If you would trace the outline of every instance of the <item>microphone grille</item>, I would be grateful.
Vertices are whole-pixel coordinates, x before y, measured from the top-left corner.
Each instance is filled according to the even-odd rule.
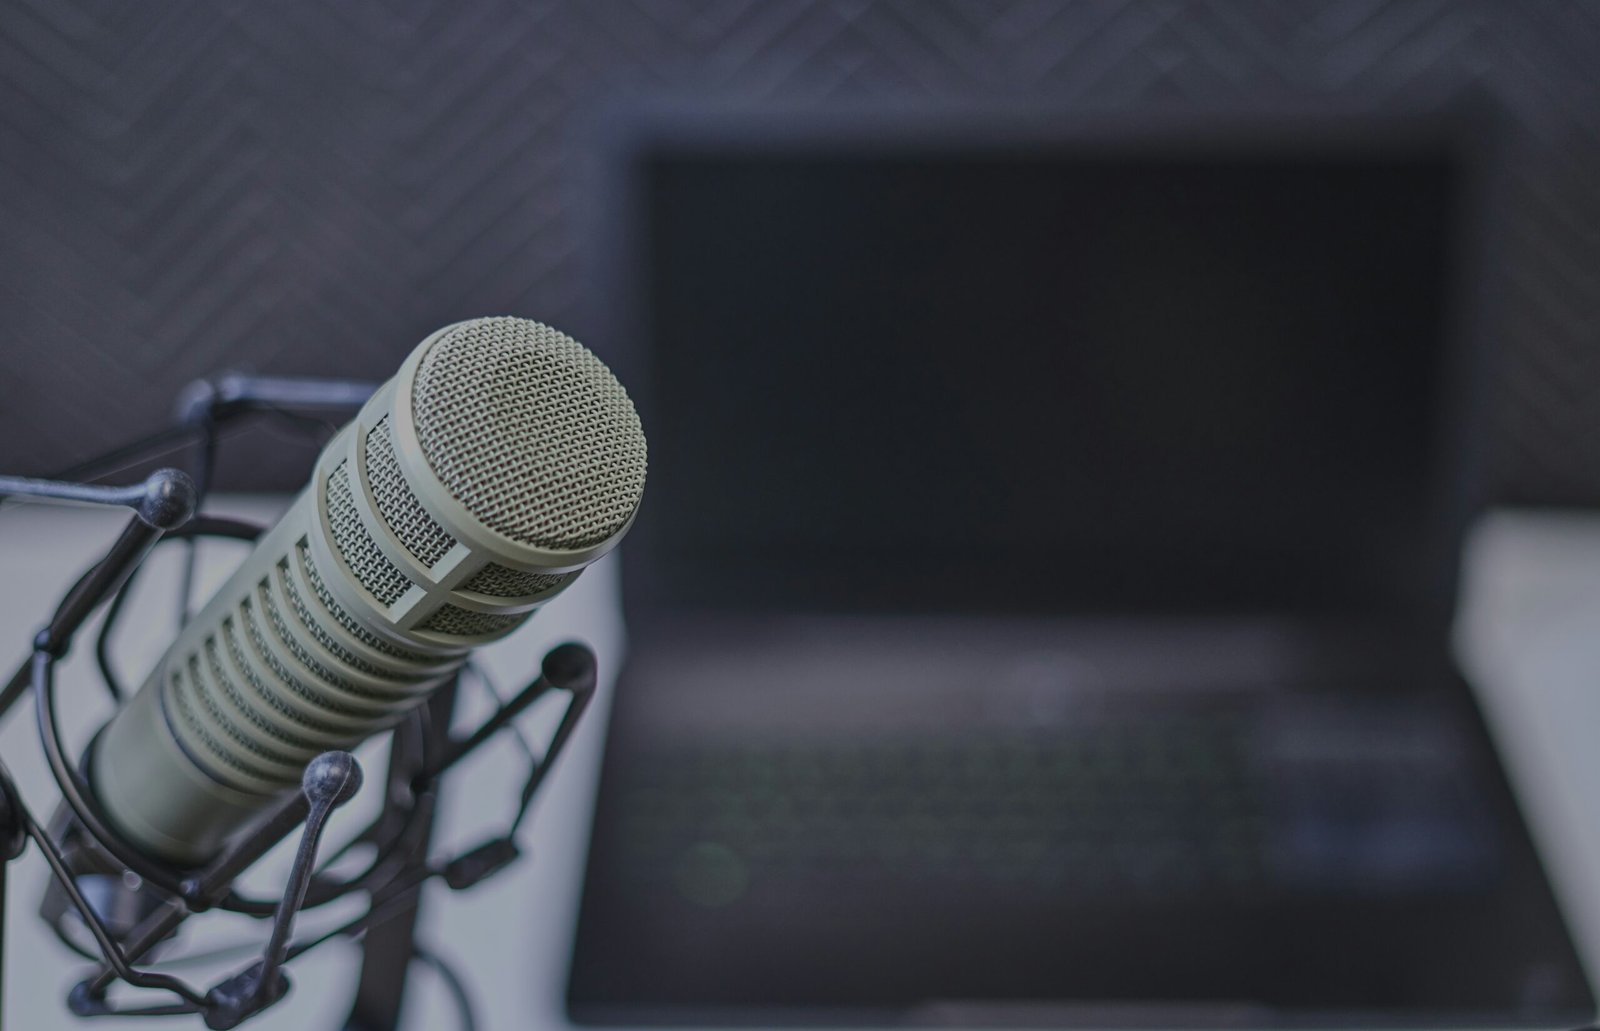
[[[482,523],[519,544],[563,552],[598,546],[624,529],[641,500],[646,472],[646,445],[639,418],[627,393],[608,368],[582,345],[550,327],[527,319],[500,317],[463,322],[443,332],[420,360],[412,390],[413,419],[424,455],[441,484]]]

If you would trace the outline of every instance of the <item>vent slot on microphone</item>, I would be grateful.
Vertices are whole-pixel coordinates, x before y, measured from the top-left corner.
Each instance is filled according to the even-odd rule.
[[[186,752],[204,768],[212,765],[203,761],[202,756],[208,756],[220,764],[246,776],[255,777],[251,771],[239,763],[230,750],[215,738],[193,710],[191,701],[186,694],[183,675],[174,671],[168,683],[168,689],[163,696],[163,709],[168,715],[171,728]]]
[[[287,597],[294,611],[299,626],[340,662],[372,677],[392,680],[402,683],[415,679],[380,667],[358,656],[335,637],[318,617],[302,594],[290,570],[289,559],[285,558],[279,561],[280,577]]]
[[[451,636],[477,637],[510,629],[525,620],[531,613],[498,614],[474,612],[447,603],[440,606],[419,629]]]
[[[340,746],[350,741],[352,733],[348,728],[327,722],[294,707],[283,700],[281,693],[263,684],[256,672],[256,668],[247,657],[236,630],[234,618],[223,620],[223,636],[234,665],[242,674],[253,695],[300,730],[303,738],[317,746],[318,751]]]
[[[279,610],[267,581],[263,580],[258,586],[257,599],[260,609],[265,612],[275,633],[275,637],[300,665],[306,669],[315,679],[304,687],[312,695],[323,696],[331,692],[340,692],[363,707],[368,703],[381,710],[406,700],[407,695],[403,687],[394,692],[382,692],[354,683],[320,661],[293,632]],[[275,665],[274,669],[287,679],[296,679],[281,666]]]
[[[188,733],[188,744],[224,767],[249,779],[239,787],[245,790],[261,790],[260,780],[287,785],[296,782],[303,765],[281,760],[256,742],[253,737],[238,727],[222,710],[216,699],[212,697],[201,677],[198,657],[191,655],[186,664],[185,675],[174,674],[171,694],[181,725]],[[212,775],[225,778],[225,771],[209,763]]]
[[[354,720],[361,720],[372,716],[372,710],[353,707],[313,691],[292,675],[279,658],[268,646],[253,604],[247,600],[241,605],[240,614],[255,655],[268,668],[278,681],[299,697],[315,710],[320,709]]]
[[[577,576],[579,571],[557,574],[521,571],[497,564],[492,563],[485,566],[464,583],[458,589],[501,598],[521,598],[549,593],[569,582]]]
[[[218,686],[232,710],[246,719],[256,731],[270,739],[275,746],[282,746],[284,751],[268,748],[274,758],[286,763],[306,763],[323,749],[318,744],[287,732],[262,713],[237,687],[223,665],[215,637],[208,637],[204,645],[208,668],[213,682]]]
[[[337,654],[320,655],[316,650],[318,634],[298,619],[291,622],[283,613],[283,600],[289,596],[290,585],[285,574],[288,558],[280,559],[274,578],[260,582],[261,606],[267,613],[279,638],[298,661],[322,681],[343,692],[385,703],[410,697],[424,678],[407,678],[381,671],[374,675],[368,674],[353,664],[344,662]]]
[[[351,694],[378,697],[372,692],[366,691],[347,680],[317,660],[310,651],[287,624],[272,597],[268,584],[264,580],[258,587],[261,610],[266,613],[279,641],[306,668],[319,679],[341,690]]]
[[[341,461],[329,477],[327,484],[327,507],[335,545],[341,557],[361,585],[384,607],[392,606],[414,583],[384,555],[361,520],[354,501],[346,461]]]
[[[384,415],[367,435],[365,442],[366,469],[378,513],[409,553],[431,570],[457,542],[424,508],[406,480],[395,454],[389,424],[389,415]]]
[[[422,665],[436,665],[439,659],[400,647],[378,636],[359,623],[339,604],[325,584],[312,558],[308,545],[302,540],[297,547],[298,555],[306,578],[322,607],[342,627],[359,641],[378,652],[402,661]]]

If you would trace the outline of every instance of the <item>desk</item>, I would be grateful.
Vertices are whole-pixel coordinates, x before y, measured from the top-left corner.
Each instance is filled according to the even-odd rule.
[[[1482,520],[1469,545],[1458,643],[1507,758],[1595,981],[1600,982],[1600,798],[1591,788],[1600,777],[1600,516],[1502,512]],[[459,895],[435,885],[424,898],[420,937],[460,967],[474,989],[485,1031],[562,1027],[561,1001],[587,827],[611,685],[625,643],[617,602],[617,557],[597,564],[523,630],[483,652],[483,665],[507,692],[531,677],[546,647],[563,639],[582,638],[595,648],[601,664],[601,694],[544,791],[525,841],[529,856],[502,877]],[[0,645],[6,668],[20,659],[46,611],[118,529],[121,515],[90,510],[8,505],[0,509],[0,627],[11,643]],[[32,911],[48,874],[32,850],[15,868],[7,914],[6,1018],[10,1028],[43,1031],[91,1026],[110,1031],[195,1031],[194,1018],[76,1023],[61,1003],[83,966],[42,928]],[[476,843],[508,819],[523,766],[515,749],[503,741],[447,779],[441,812],[440,847]],[[283,1004],[247,1027],[269,1029],[335,1029],[347,1010],[357,967],[356,950],[331,943],[312,962],[290,967],[295,989]],[[179,548],[166,544],[141,578],[140,595],[150,603],[130,610],[113,650],[131,682],[157,659],[170,638]],[[26,705],[0,728],[0,747],[31,805],[43,816],[54,798]],[[109,715],[87,648],[80,647],[61,672],[63,708],[75,748]],[[455,1027],[453,1011],[428,970],[418,969],[409,1003],[409,1029],[441,1031]],[[210,510],[270,523],[286,501],[280,498],[232,497],[216,500]],[[198,938],[211,943],[261,938],[262,927],[221,915],[200,921]],[[202,593],[220,583],[242,551],[218,544],[202,556]],[[359,754],[370,773],[381,771],[382,747],[368,745]],[[553,713],[535,711],[526,722],[533,733],[542,733]],[[481,714],[486,702],[468,692],[463,720]],[[305,927],[324,926],[336,913],[307,918]],[[351,808],[376,803],[374,791]]]

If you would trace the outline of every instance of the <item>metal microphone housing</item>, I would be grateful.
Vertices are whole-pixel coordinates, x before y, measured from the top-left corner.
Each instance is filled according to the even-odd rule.
[[[473,648],[506,636],[620,541],[635,517],[643,492],[647,455],[640,421],[623,387],[596,357],[566,335],[527,319],[489,317],[451,325],[429,336],[320,454],[312,481],[236,572],[185,628],[136,694],[98,736],[88,769],[97,801],[119,831],[151,856],[182,865],[202,864],[283,792],[296,788],[308,760],[329,749],[347,749],[393,724],[454,676]]]

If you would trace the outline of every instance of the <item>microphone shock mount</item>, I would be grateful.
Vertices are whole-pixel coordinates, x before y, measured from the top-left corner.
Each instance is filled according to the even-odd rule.
[[[290,986],[286,965],[337,937],[362,940],[365,957],[347,1031],[394,1031],[407,970],[414,959],[437,963],[412,942],[418,895],[431,880],[461,891],[501,872],[521,857],[516,836],[541,785],[593,696],[597,675],[594,654],[581,643],[561,644],[545,655],[538,676],[470,732],[453,736],[450,727],[459,682],[449,683],[409,713],[393,731],[382,811],[361,833],[330,855],[318,856],[329,814],[356,795],[363,781],[361,766],[349,752],[327,751],[308,763],[299,790],[288,793],[204,867],[186,869],[153,859],[126,841],[96,803],[86,770],[69,760],[58,720],[55,668],[92,614],[106,604],[95,651],[104,686],[116,703],[124,698],[106,649],[134,576],[154,548],[169,539],[188,544],[179,610],[188,611],[195,541],[208,538],[253,541],[263,529],[241,521],[198,514],[222,426],[242,418],[275,414],[318,425],[315,413],[358,407],[373,385],[343,381],[230,378],[186,390],[175,427],[111,452],[103,461],[124,463],[176,442],[198,445],[198,478],[168,467],[131,486],[105,486],[68,477],[93,478],[96,461],[54,480],[0,476],[0,495],[130,508],[132,516],[104,555],[72,586],[33,641],[32,653],[0,691],[0,719],[28,694],[34,702],[41,747],[65,805],[48,830],[29,811],[5,762],[0,761],[0,918],[4,909],[7,865],[35,845],[52,873],[43,913],[64,943],[94,965],[68,994],[67,1007],[80,1017],[198,1015],[209,1029],[232,1029],[282,1000]],[[566,696],[565,708],[543,754],[530,751],[530,768],[507,830],[457,855],[437,860],[427,856],[439,779],[537,701],[551,693]],[[268,930],[255,959],[203,990],[149,960],[188,918],[216,908],[265,921]],[[280,896],[255,898],[238,887],[239,877],[298,829],[299,839]],[[313,938],[293,936],[298,915],[359,893],[369,900],[361,914]],[[333,875],[328,867],[358,845],[370,847],[373,857],[355,875]],[[91,948],[70,933],[75,922],[93,938]],[[0,919],[0,977],[4,960],[3,923]],[[468,1026],[471,1000],[459,992]],[[118,982],[135,990],[110,997]]]

